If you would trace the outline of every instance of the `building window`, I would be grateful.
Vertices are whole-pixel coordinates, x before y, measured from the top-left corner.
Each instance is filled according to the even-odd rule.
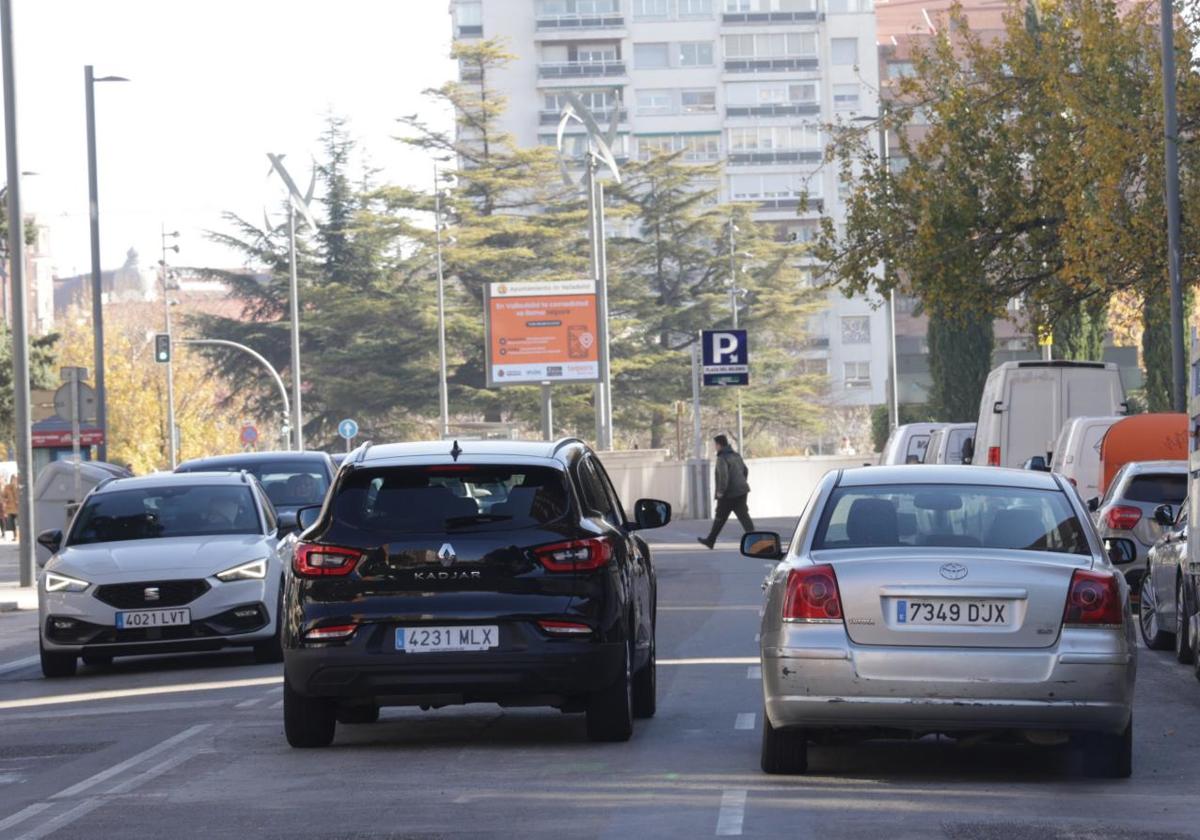
[[[744,35],[724,35],[724,54],[726,58],[770,58],[793,57],[815,57],[817,52],[816,34],[809,32],[779,33]],[[834,39],[834,44],[839,40],[847,40],[855,44],[857,39]]]
[[[842,316],[841,321],[841,336],[843,344],[869,344],[871,339],[870,332],[870,316]]]
[[[679,4],[678,9],[678,13],[680,17],[711,17],[713,12],[713,0],[678,0]]]
[[[633,0],[633,14],[635,18],[666,18],[669,14],[669,0]]]
[[[843,173],[839,175],[838,179],[837,190],[838,199],[844,204],[848,202],[853,194],[855,185],[853,178]]]
[[[456,4],[455,11],[456,22],[459,27],[481,27],[483,22],[482,7],[482,2],[464,2],[461,1]]]
[[[707,90],[685,90],[680,93],[682,114],[695,114],[714,113],[716,109],[715,90],[709,89]]]
[[[679,67],[698,67],[713,66],[713,47],[712,42],[686,42],[678,44]]]
[[[749,106],[779,104],[817,104],[817,84],[808,82],[795,83],[777,82],[757,82],[755,83],[731,83],[726,86],[726,100],[727,104]]]
[[[811,149],[820,148],[820,130],[816,124],[802,124],[791,126],[760,126],[729,129],[729,146],[731,152],[742,151],[765,151]]]
[[[593,114],[607,111],[619,104],[619,100],[612,89],[584,89],[574,91],[584,106],[590,110]],[[544,94],[544,110],[549,111],[560,112],[569,103],[565,91]]]
[[[858,84],[835,84],[833,87],[833,101],[835,110],[857,110],[859,106],[860,89]]]
[[[637,140],[638,160],[648,160],[658,155],[669,154],[675,151],[674,144],[674,137],[670,135],[652,135],[648,136],[638,136]]]
[[[800,373],[808,375],[828,375],[828,360],[823,358],[813,358],[811,359],[799,359]]]
[[[619,0],[539,0],[536,6],[536,14],[540,17],[552,17],[562,15],[572,15],[607,14],[620,12]]]
[[[751,10],[752,4],[752,0],[725,0],[725,12],[730,13],[747,12]]]
[[[787,232],[787,241],[802,244],[806,244],[814,242],[819,236],[820,232],[820,226],[818,222],[814,221],[788,225]],[[805,285],[811,285],[812,273],[808,271],[808,281]]]
[[[831,42],[831,61],[834,66],[852,66],[858,63],[857,38],[833,38]]]
[[[718,134],[707,134],[703,135],[686,135],[681,138],[681,146],[684,151],[683,160],[691,162],[701,162],[718,160],[720,156],[720,138]]]
[[[643,43],[634,45],[634,64],[636,69],[659,69],[669,67],[669,52],[667,43]]]
[[[859,362],[844,362],[844,383],[846,388],[854,388],[869,387],[871,383],[870,368],[870,363],[866,361]]]
[[[887,74],[888,78],[895,79],[911,77],[915,75],[915,69],[912,61],[904,61],[900,62],[890,62],[887,66]]]
[[[674,113],[673,98],[671,90],[658,89],[637,90],[637,115],[662,115]]]
[[[820,178],[815,176],[809,183],[809,177],[801,173],[736,174],[730,177],[730,189],[733,200],[758,200],[799,198],[808,186],[811,197],[819,197]],[[812,185],[818,188],[815,193],[811,190]]]
[[[568,60],[572,62],[585,63],[599,63],[618,60],[618,47],[614,44],[581,44],[568,46]]]

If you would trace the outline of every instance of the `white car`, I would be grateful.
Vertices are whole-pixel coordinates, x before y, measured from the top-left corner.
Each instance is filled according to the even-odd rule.
[[[80,656],[86,664],[107,664],[116,656],[216,650],[236,646],[251,646],[258,662],[280,661],[279,608],[285,560],[294,545],[292,517],[278,517],[258,482],[246,473],[193,473],[112,480],[98,485],[85,499],[66,532],[46,530],[37,540],[53,554],[43,565],[38,584],[41,665],[45,677],[72,676]]]

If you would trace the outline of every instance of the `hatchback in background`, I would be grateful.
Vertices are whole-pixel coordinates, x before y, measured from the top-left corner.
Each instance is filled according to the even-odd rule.
[[[325,506],[301,510],[303,533],[287,578],[284,612],[284,727],[289,744],[300,748],[331,744],[337,723],[370,723],[378,718],[380,706],[436,707],[481,702],[512,706],[552,706],[567,712],[585,712],[589,738],[619,742],[631,736],[634,717],[652,717],[656,704],[656,579],[649,546],[636,532],[668,523],[671,506],[657,500],[639,500],[629,518],[597,455],[579,440],[557,442],[473,441],[361,446],[343,463]]]
[[[1169,528],[1187,497],[1188,469],[1184,461],[1148,461],[1128,463],[1116,474],[1103,499],[1090,499],[1087,503],[1099,533],[1110,549],[1110,556],[1120,560],[1117,566],[1126,576],[1134,593],[1140,593],[1140,578],[1146,568],[1149,550]],[[1166,514],[1156,516],[1156,512],[1164,504],[1171,508]]]
[[[1024,739],[1036,744],[1076,742],[1085,750],[1088,772],[1119,778],[1131,773],[1132,715],[1136,644],[1125,579],[1112,566],[1077,494],[1060,476],[1040,472],[923,466],[831,471],[819,484],[786,551],[775,533],[745,534],[741,550],[750,556],[780,560],[767,579],[761,631],[761,661],[765,703],[761,764],[770,773],[805,772],[809,742],[836,744],[855,738],[919,737],[938,732],[969,740],[996,737]]]
[[[332,459],[327,453],[313,450],[302,452],[284,451],[256,452],[196,459],[185,462],[177,467],[176,472],[183,473],[193,472],[246,471],[260,482],[276,511],[282,514],[293,515],[302,507],[320,504],[332,483],[336,468]]]
[[[116,656],[219,650],[228,647],[251,646],[259,662],[280,661],[278,608],[285,556],[289,556],[295,538],[283,537],[273,509],[256,481],[246,474],[159,474],[145,477],[113,480],[98,486],[85,499],[65,535],[60,530],[44,531],[37,540],[53,554],[43,565],[38,585],[41,665],[46,677],[73,675],[79,657],[87,664],[107,664]]]

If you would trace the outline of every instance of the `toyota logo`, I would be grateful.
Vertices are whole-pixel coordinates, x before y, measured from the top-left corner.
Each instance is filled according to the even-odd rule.
[[[448,567],[454,564],[457,558],[456,552],[451,544],[445,542],[437,553],[437,557],[443,566]]]
[[[939,572],[942,577],[949,580],[960,580],[966,577],[968,573],[967,567],[959,563],[946,563],[940,567]]]

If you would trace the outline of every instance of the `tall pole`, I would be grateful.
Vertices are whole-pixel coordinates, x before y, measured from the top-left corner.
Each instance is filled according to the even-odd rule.
[[[17,146],[16,90],[14,68],[11,0],[0,0],[0,59],[3,69],[4,119],[6,146],[8,233],[8,249],[11,262],[13,357],[13,374],[16,458],[19,484],[18,504],[19,546],[19,582],[22,587],[32,586],[34,581],[34,526],[32,497],[33,483],[30,414],[30,369],[22,211],[20,197],[20,171]]]
[[[891,430],[896,429],[900,425],[896,317],[895,290],[893,286],[889,291],[888,311],[889,315],[889,362],[891,386]],[[879,131],[880,137],[880,152],[885,181],[885,190],[890,181],[890,150],[886,118],[888,111],[884,108],[881,115]],[[884,281],[889,281],[890,267],[885,250],[883,261]]]
[[[597,220],[598,211],[595,203],[596,193],[595,187],[597,163],[592,155],[586,157],[585,184],[588,198],[587,205],[588,209],[589,239],[591,247],[591,264],[592,276],[596,284],[597,300],[599,300],[600,278],[600,247]],[[602,357],[599,362],[600,381],[596,383],[594,390],[595,418],[595,436],[598,449],[604,450],[605,424],[603,361]],[[603,334],[608,326],[599,314],[598,304],[598,328]],[[603,340],[597,353],[603,356]]]
[[[736,266],[736,243],[735,234],[737,229],[731,216],[729,226],[730,270],[730,301],[732,313],[732,326],[735,331],[739,326],[739,317],[737,296],[738,292]],[[743,422],[742,399],[740,388],[736,388],[736,435],[738,447],[744,454],[745,446],[743,434]]]
[[[1175,411],[1184,413],[1187,409],[1184,333],[1184,320],[1180,258],[1180,208],[1179,193],[1178,126],[1176,102],[1176,74],[1174,48],[1174,20],[1172,0],[1161,0],[1161,25],[1163,93],[1164,109],[1165,169],[1165,192],[1168,228],[1168,259],[1170,286],[1170,325],[1172,376],[1172,403]]]
[[[553,417],[552,394],[551,382],[541,382],[541,400],[542,414],[541,416],[543,440],[548,441],[553,440]]]
[[[291,358],[292,398],[292,422],[294,433],[295,447],[296,451],[304,451],[304,444],[302,424],[300,353],[300,340],[296,238],[296,230],[294,201],[289,200],[288,208],[288,224],[290,267]]]
[[[95,80],[92,65],[85,65],[85,98],[89,200],[92,312],[94,340],[94,375],[97,403],[97,424],[102,436],[98,448],[98,457],[102,462],[107,460],[108,429],[107,424],[107,398],[105,381],[102,282],[99,230],[97,161],[94,95]]]
[[[442,439],[449,436],[448,388],[446,345],[446,334],[444,288],[444,272],[441,233],[441,190],[438,169],[435,163],[434,170],[435,210],[435,230],[437,277],[438,339],[439,361],[439,386],[440,432]]]
[[[170,469],[174,471],[178,462],[176,443],[176,428],[173,371],[173,341],[170,309],[169,278],[166,241],[168,237],[164,225],[161,229],[162,258],[161,262],[165,331],[168,338],[168,358],[166,366],[167,396],[167,445]]]

